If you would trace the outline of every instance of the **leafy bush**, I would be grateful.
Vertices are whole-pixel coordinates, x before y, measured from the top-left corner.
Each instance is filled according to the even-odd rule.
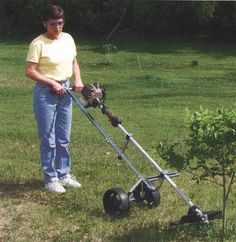
[[[103,52],[105,56],[105,59],[104,64],[107,65],[111,65],[112,63],[112,57],[115,52],[116,54],[117,48],[115,45],[108,43],[110,44],[105,44],[102,46]]]

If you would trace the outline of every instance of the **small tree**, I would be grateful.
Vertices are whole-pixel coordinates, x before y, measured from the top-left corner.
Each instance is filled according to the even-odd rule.
[[[160,145],[159,149],[161,157],[169,161],[170,164],[180,170],[185,170],[191,173],[198,183],[203,180],[208,180],[222,187],[223,201],[222,232],[222,241],[224,237],[226,225],[226,203],[233,184],[235,181],[236,159],[236,111],[232,109],[218,109],[215,111],[210,111],[201,107],[199,111],[195,112],[191,115],[188,113],[187,118],[190,130],[190,134],[187,139],[173,144]]]
[[[107,65],[111,65],[112,63],[112,58],[114,53],[116,53],[117,49],[117,47],[115,45],[111,44],[105,44],[102,46],[105,57],[105,59],[104,64]]]

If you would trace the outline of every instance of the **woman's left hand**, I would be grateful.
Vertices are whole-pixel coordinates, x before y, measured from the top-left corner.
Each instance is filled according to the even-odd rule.
[[[84,86],[82,82],[80,81],[74,81],[72,85],[72,87],[75,92],[81,92]]]

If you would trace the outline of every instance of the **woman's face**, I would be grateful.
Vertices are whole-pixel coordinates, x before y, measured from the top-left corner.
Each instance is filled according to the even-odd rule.
[[[53,39],[57,39],[60,35],[62,31],[64,23],[64,21],[61,17],[61,19],[48,19],[48,20],[44,22],[44,26],[46,27],[48,37]]]

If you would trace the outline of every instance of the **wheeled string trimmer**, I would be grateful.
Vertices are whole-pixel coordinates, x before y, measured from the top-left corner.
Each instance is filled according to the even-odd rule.
[[[176,172],[168,172],[162,169],[134,138],[131,133],[127,132],[125,128],[121,125],[122,121],[120,117],[112,114],[104,103],[106,93],[105,92],[105,88],[97,83],[84,87],[82,91],[82,98],[80,99],[73,94],[72,89],[67,89],[67,92],[86,116],[99,131],[106,140],[118,154],[118,158],[124,160],[127,164],[137,176],[137,180],[127,193],[121,188],[111,188],[104,193],[103,200],[103,204],[105,212],[112,216],[127,215],[130,207],[130,202],[134,201],[138,203],[144,204],[150,208],[158,206],[160,201],[160,194],[159,192],[161,185],[157,186],[154,182],[158,180],[161,181],[160,185],[165,179],[190,207],[187,214],[172,224],[194,223],[198,223],[202,225],[208,224],[210,220],[221,217],[221,211],[212,211],[202,212],[170,178],[180,175]],[[100,125],[88,111],[88,107],[98,107],[104,115],[108,117],[110,122],[113,127],[117,127],[125,136],[125,146],[121,149],[115,144]],[[158,175],[148,177],[144,177],[135,167],[124,153],[129,142],[132,142],[135,147],[144,157],[147,160],[153,165],[158,172]]]

